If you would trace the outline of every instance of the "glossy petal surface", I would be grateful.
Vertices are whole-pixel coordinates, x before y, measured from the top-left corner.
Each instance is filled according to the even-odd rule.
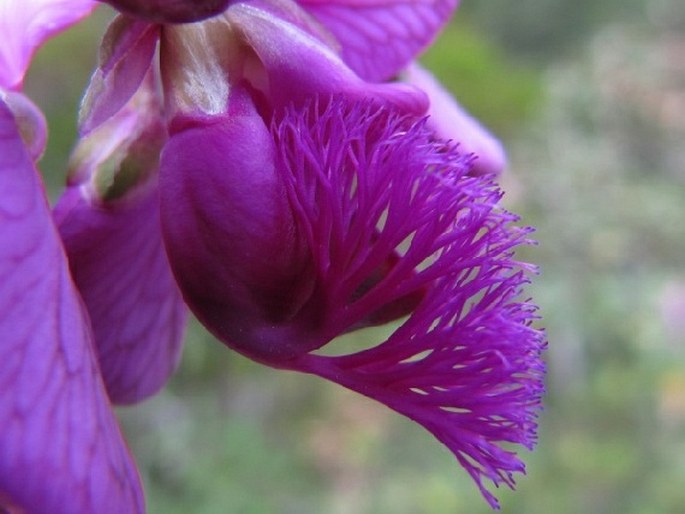
[[[342,46],[342,56],[346,63],[364,79],[372,81],[382,81],[390,79],[411,61],[436,37],[439,31],[449,18],[458,4],[457,0],[298,0],[301,4],[325,25],[335,36]]]
[[[2,34],[2,44],[0,44],[0,87],[17,90],[21,88],[22,82],[34,52],[50,37],[70,26],[89,14],[98,3],[92,0],[3,0],[0,4],[0,34]]]
[[[251,345],[242,345],[251,357],[275,353],[285,358],[307,342],[280,335],[277,325],[297,310],[302,290],[307,288],[307,281],[300,280],[303,261],[307,262],[306,250],[299,247],[287,201],[285,190],[275,171],[274,150],[268,129],[245,93],[233,91],[228,115],[208,118],[187,117],[174,121],[171,137],[163,153],[160,174],[161,205],[163,234],[174,273],[188,303],[199,318],[219,337],[237,342],[250,341]],[[271,320],[275,329],[271,331],[265,320]]]
[[[93,352],[88,320],[70,276],[65,256],[51,217],[40,181],[18,134],[13,117],[4,105],[0,104],[0,336],[3,354],[0,364],[0,477],[0,501],[6,506],[32,513],[77,514],[107,513],[116,514],[141,513],[144,509],[137,473],[123,441],[107,398]]]
[[[301,104],[317,95],[343,93],[358,98],[373,97],[383,102],[391,103],[407,113],[422,114],[428,107],[427,97],[419,90],[402,84],[371,84],[364,81],[323,41],[296,25],[275,16],[267,10],[246,3],[233,5],[224,15],[242,34],[261,62],[258,73],[246,74],[249,81],[265,93],[271,106],[279,109],[292,103]]]

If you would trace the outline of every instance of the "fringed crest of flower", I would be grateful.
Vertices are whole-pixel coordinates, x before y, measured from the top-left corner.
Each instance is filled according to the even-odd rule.
[[[302,111],[291,109],[272,127],[297,225],[308,238],[318,279],[312,298],[322,307],[321,321],[330,339],[348,330],[410,315],[384,343],[352,354],[333,357],[316,354],[303,355],[292,364],[292,368],[317,374],[379,401],[423,425],[455,454],[494,508],[498,502],[482,483],[485,478],[514,487],[513,472],[524,472],[524,465],[512,451],[502,449],[500,443],[515,443],[531,449],[536,439],[536,418],[543,387],[544,366],[539,356],[545,345],[544,334],[531,325],[537,317],[535,305],[519,298],[533,267],[515,260],[514,251],[518,245],[532,244],[528,237],[532,229],[513,226],[518,219],[498,205],[502,194],[489,178],[469,176],[471,157],[460,154],[458,146],[435,141],[423,120],[417,121],[364,102],[351,105],[335,99],[326,105],[314,103]]]

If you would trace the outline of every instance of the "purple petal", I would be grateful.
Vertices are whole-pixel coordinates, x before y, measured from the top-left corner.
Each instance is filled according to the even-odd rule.
[[[74,280],[82,296],[91,319],[100,367],[111,401],[118,404],[135,403],[157,392],[175,370],[180,358],[187,312],[172,276],[162,243],[159,222],[159,200],[156,188],[151,188],[129,202],[101,205],[94,201],[79,187],[69,187],[56,206],[55,216],[67,253]]]
[[[0,90],[0,98],[12,112],[16,124],[26,148],[31,158],[37,162],[41,157],[46,148],[47,138],[47,123],[43,114],[23,93],[10,91],[4,92]]]
[[[184,23],[197,21],[217,15],[225,9],[230,0],[103,0],[120,10],[134,16],[157,23]]]
[[[293,103],[301,104],[316,95],[342,93],[356,98],[373,97],[393,104],[404,111],[421,115],[427,108],[426,98],[421,91],[399,84],[369,84],[356,75],[329,46],[299,27],[250,4],[236,4],[225,13],[227,19],[241,31],[245,40],[255,51],[263,67],[263,76],[247,76],[248,80],[257,87],[261,85],[271,104],[277,108]]]
[[[275,17],[283,21],[296,26],[300,29],[308,33],[339,53],[340,47],[339,43],[327,28],[320,23],[317,19],[304,9],[294,0],[250,0],[250,5],[262,11],[266,11]]]
[[[72,274],[90,315],[102,375],[111,400],[115,403],[131,403],[139,401],[157,392],[176,368],[179,360],[187,312],[171,273],[161,237],[157,183],[158,156],[166,136],[160,117],[159,104],[151,90],[151,80],[125,109],[79,142],[72,159],[73,170],[69,186],[55,207],[54,216],[68,256]]]
[[[79,115],[79,131],[83,136],[106,121],[124,107],[139,88],[147,72],[149,71],[159,35],[159,27],[151,24],[123,16],[118,16],[110,24],[101,44],[99,55],[99,64],[92,77],[83,99]]]
[[[88,320],[70,277],[65,256],[51,218],[44,192],[17,130],[13,117],[4,104],[0,104],[0,339],[3,343],[3,357],[0,361],[0,468],[0,506],[11,511],[58,514],[129,513],[145,511],[136,469],[124,443],[108,401],[93,353]]]
[[[274,150],[268,129],[256,112],[246,93],[236,89],[232,92],[228,115],[208,118],[194,117],[179,118],[172,125],[172,135],[163,152],[160,173],[162,228],[172,268],[188,304],[203,323],[221,339],[251,343],[243,345],[254,359],[273,351],[281,356],[290,355],[307,342],[285,337],[263,325],[267,318],[276,323],[291,315],[283,306],[295,312],[311,281],[299,280],[307,255],[294,231],[284,189],[275,172]],[[288,346],[288,340],[293,340],[293,349]]]
[[[377,400],[423,425],[451,450],[473,478],[493,507],[497,501],[483,486],[483,478],[513,486],[512,472],[523,472],[523,465],[512,451],[501,449],[501,443],[517,443],[529,448],[534,444],[544,367],[539,356],[545,345],[543,333],[531,327],[537,307],[519,298],[531,267],[513,260],[514,247],[530,243],[526,237],[530,230],[511,226],[517,218],[497,206],[502,193],[486,178],[469,176],[470,159],[446,144],[437,142],[425,125],[366,104],[351,105],[334,100],[323,113],[291,110],[273,130],[284,169],[282,176],[294,207],[297,231],[307,235],[318,282],[309,301],[320,307],[310,329],[324,336],[340,334],[350,328],[367,325],[381,310],[420,292],[419,302],[404,301],[414,311],[387,341],[355,354],[337,357],[308,354],[276,365],[317,374]]]
[[[433,75],[418,64],[414,63],[402,73],[402,79],[411,84],[425,91],[430,100],[429,116],[428,125],[436,134],[439,138],[453,141],[458,144],[462,153],[473,154],[476,158],[473,164],[472,173],[480,175],[501,173],[505,167],[507,162],[506,154],[501,142],[458,104],[453,96],[437,81]]]
[[[27,70],[34,52],[48,39],[77,22],[89,14],[97,4],[92,0],[3,0],[0,4],[0,33],[3,39],[0,48],[0,88],[15,90],[21,89],[24,76]]]
[[[342,56],[345,62],[364,79],[372,81],[384,81],[393,77],[431,43],[439,31],[449,19],[458,4],[458,0],[428,0],[422,1],[406,0],[297,0],[301,4],[325,25],[334,35],[342,46]]]

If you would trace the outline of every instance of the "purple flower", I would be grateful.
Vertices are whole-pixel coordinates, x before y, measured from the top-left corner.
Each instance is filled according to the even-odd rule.
[[[262,69],[279,88],[264,92],[284,103],[297,97],[306,98],[313,89],[345,90],[361,96],[380,88],[391,92],[396,102],[420,112],[425,109],[424,96],[405,86],[374,86],[363,82],[322,43],[311,45],[310,26],[301,20],[303,30],[263,9],[236,4],[219,19],[197,24],[162,27],[119,15],[113,22],[104,38],[100,62],[84,100],[80,127],[84,135],[73,157],[68,187],[56,205],[54,214],[68,257],[73,277],[88,309],[103,377],[111,400],[115,403],[133,403],[151,395],[163,386],[179,360],[186,311],[167,263],[159,228],[157,198],[157,160],[167,135],[161,101],[156,95],[151,62],[159,39],[162,69],[168,114],[177,111],[221,112],[226,102],[229,86],[225,70],[215,64],[221,52],[232,49],[237,60],[244,58],[236,46],[248,42],[263,60]],[[244,32],[244,41],[237,40],[231,31],[217,31],[216,25],[224,22]],[[187,58],[189,50],[208,53],[200,60]],[[214,47],[203,42],[210,36],[218,38]],[[255,82],[254,69],[244,72]],[[244,71],[237,68],[233,74],[240,77]]]
[[[528,243],[529,230],[514,227],[515,217],[497,205],[501,194],[490,179],[470,176],[471,159],[448,144],[436,142],[422,119],[404,115],[383,103],[334,96],[283,110],[267,121],[260,116],[245,91],[234,91],[225,117],[177,119],[163,155],[160,174],[162,225],[172,267],[189,306],[203,323],[226,345],[264,364],[316,374],[379,401],[423,425],[445,444],[473,477],[493,507],[497,503],[482,483],[483,478],[513,486],[512,473],[525,469],[515,454],[498,446],[502,443],[516,443],[531,448],[535,441],[536,417],[542,391],[544,335],[531,326],[537,309],[519,296],[532,268],[513,259],[515,246]],[[332,357],[316,352],[339,334],[400,318],[403,322],[386,341],[352,354]],[[263,151],[254,155],[255,141]]]
[[[89,13],[94,3],[84,0],[32,0],[25,4],[5,2],[9,49],[0,55],[0,332],[9,352],[0,367],[0,415],[9,422],[0,426],[0,508],[32,512],[143,512],[142,495],[137,474],[112,414],[110,403],[133,403],[161,389],[178,362],[188,305],[206,327],[228,346],[266,365],[315,374],[375,399],[424,426],[456,455],[493,507],[497,500],[485,489],[484,479],[513,486],[513,473],[525,469],[514,452],[500,447],[504,442],[533,447],[542,387],[544,334],[533,327],[537,310],[520,292],[535,268],[514,259],[516,246],[528,244],[529,229],[516,227],[517,218],[499,207],[501,193],[486,172],[498,172],[497,143],[433,83],[415,75],[407,80],[428,90],[392,80],[430,42],[456,5],[455,0],[360,2],[277,1],[217,2],[111,0],[129,15],[117,15],[104,37],[97,67],[83,101],[79,123],[81,138],[70,161],[68,185],[51,216],[34,166],[46,141],[43,116],[19,90],[33,50],[49,36]],[[347,355],[327,356],[321,349],[341,334],[393,321],[397,327],[387,340]],[[424,114],[440,110],[449,105],[448,116],[437,120]]]

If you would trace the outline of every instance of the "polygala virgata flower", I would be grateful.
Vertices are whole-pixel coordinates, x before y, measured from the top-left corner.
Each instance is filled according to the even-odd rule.
[[[233,90],[227,114],[216,119],[176,119],[162,159],[160,176],[162,228],[174,272],[188,304],[201,321],[226,345],[264,364],[316,374],[377,400],[423,425],[450,449],[478,483],[491,505],[496,499],[484,488],[483,477],[513,486],[512,472],[524,470],[522,462],[498,443],[507,442],[533,447],[542,385],[544,334],[531,327],[537,308],[519,297],[532,268],[513,259],[515,246],[528,243],[529,229],[515,227],[516,218],[497,205],[501,194],[491,179],[469,175],[472,159],[448,143],[436,141],[423,120],[371,101],[334,96],[285,109],[271,118],[268,126],[244,92]],[[403,321],[387,340],[348,355],[331,357],[316,352],[340,334],[398,319]],[[257,157],[251,150],[256,141],[263,150]]]
[[[213,1],[107,0],[123,12],[110,23],[79,116],[80,139],[70,161],[67,187],[51,214],[35,166],[47,138],[42,114],[20,91],[32,52],[48,37],[88,14],[95,4],[86,0],[0,0],[1,24],[9,42],[0,52],[0,333],[8,358],[1,361],[0,434],[0,511],[35,513],[143,512],[144,507],[137,473],[112,414],[111,404],[136,402],[159,391],[178,363],[187,307],[227,346],[266,365],[318,375],[374,399],[421,424],[454,453],[493,507],[497,505],[484,480],[514,486],[513,473],[525,470],[509,443],[533,447],[542,391],[544,334],[533,326],[537,309],[522,292],[535,268],[514,258],[517,246],[530,244],[531,229],[517,226],[518,219],[500,206],[501,193],[493,179],[506,163],[501,145],[412,60],[435,36],[456,6],[455,0],[367,2],[292,0]],[[366,341],[358,351],[332,357],[324,348],[339,335],[390,322],[394,328],[385,341]]]

